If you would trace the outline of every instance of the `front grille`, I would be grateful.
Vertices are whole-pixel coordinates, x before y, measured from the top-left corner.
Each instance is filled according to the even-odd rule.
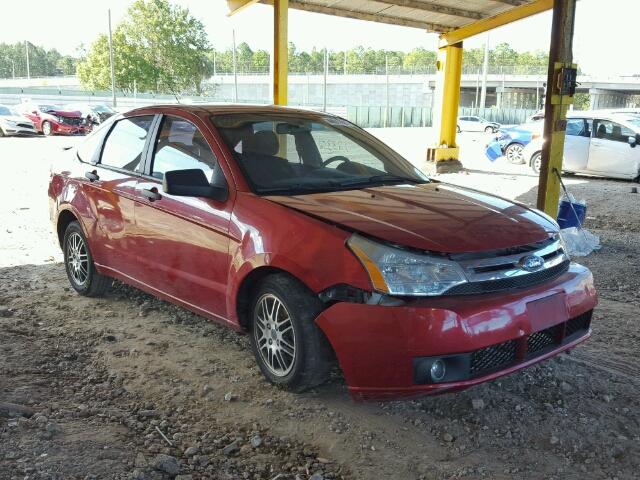
[[[78,126],[82,124],[85,120],[83,118],[71,117],[59,117],[62,119],[63,123],[74,126]]]
[[[514,340],[487,347],[473,352],[471,356],[471,361],[470,374],[472,377],[487,373],[512,364],[516,359],[516,350],[517,344]]]
[[[571,336],[578,332],[585,331],[589,329],[592,315],[592,310],[573,318],[566,322],[566,326],[565,335],[567,337]]]
[[[480,377],[501,369],[507,368],[524,360],[528,360],[544,354],[546,350],[552,347],[556,348],[564,344],[568,340],[572,341],[588,333],[592,314],[592,310],[564,322],[516,340],[511,340],[480,349],[469,353],[470,357],[470,363],[469,378]]]
[[[540,351],[550,346],[559,344],[562,326],[562,324],[531,334],[527,339],[527,352],[529,355]]]
[[[554,279],[564,273],[569,269],[570,261],[566,260],[561,263],[549,268],[535,272],[500,279],[481,282],[467,283],[456,286],[447,291],[445,295],[459,295],[478,294],[496,292],[513,289],[526,288]]]

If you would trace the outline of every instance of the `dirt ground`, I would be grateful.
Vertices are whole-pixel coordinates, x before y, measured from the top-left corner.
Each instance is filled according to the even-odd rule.
[[[640,477],[640,386],[638,309],[640,288],[640,194],[631,193],[632,183],[575,177],[566,178],[572,192],[589,203],[587,226],[601,238],[602,250],[579,260],[593,269],[601,301],[593,320],[593,338],[572,352],[494,382],[459,393],[402,402],[361,404],[351,401],[339,375],[316,391],[300,395],[280,391],[264,381],[249,350],[247,338],[118,282],[104,299],[79,298],[69,287],[48,221],[46,190],[49,165],[66,139],[0,139],[0,144],[4,184],[0,191],[0,479],[263,479],[267,480],[376,479],[632,479]],[[531,203],[535,201],[535,179],[522,167],[499,173],[494,172],[447,175],[440,179],[487,190]]]

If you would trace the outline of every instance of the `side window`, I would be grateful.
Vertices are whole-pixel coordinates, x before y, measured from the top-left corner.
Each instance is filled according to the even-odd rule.
[[[586,133],[585,123],[583,119],[573,118],[575,119],[568,119],[566,129],[566,135],[573,136],[587,136]]]
[[[155,145],[152,172],[152,176],[162,179],[166,171],[189,169],[201,169],[211,182],[212,177],[217,161],[210,147],[201,132],[189,121],[177,117],[165,116]]]
[[[601,139],[625,143],[628,143],[628,136],[635,136],[635,132],[615,122],[607,120],[596,120],[596,130],[595,137]]]
[[[469,117],[469,120],[473,122],[478,122],[481,120],[477,117]]]
[[[460,120],[463,121],[468,121],[469,119],[469,117],[465,116],[460,117]]]
[[[151,115],[145,116],[132,117],[120,120],[115,124],[106,140],[102,153],[100,163],[104,165],[135,172],[141,171],[143,161],[142,154],[149,130],[154,117]]]

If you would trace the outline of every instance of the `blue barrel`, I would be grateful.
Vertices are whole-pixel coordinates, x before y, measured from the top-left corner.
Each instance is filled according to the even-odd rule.
[[[577,203],[573,203],[566,199],[562,199],[560,202],[557,221],[561,229],[573,227],[578,227],[583,225],[585,219],[587,207],[585,205]]]

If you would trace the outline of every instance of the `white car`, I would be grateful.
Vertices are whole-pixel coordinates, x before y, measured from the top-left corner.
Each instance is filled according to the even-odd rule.
[[[627,113],[610,113],[599,111],[591,112],[574,112],[568,115],[564,149],[563,172],[580,173],[599,176],[634,180],[640,178],[640,115]],[[523,151],[524,158],[535,172],[539,174],[541,161],[542,139],[535,139],[526,146]]]
[[[14,110],[8,106],[0,105],[0,137],[14,135],[37,135],[34,124],[28,119],[20,115]]]
[[[471,131],[480,132],[493,133],[497,132],[500,127],[500,124],[494,122],[490,122],[480,117],[476,116],[462,116],[458,118],[457,127],[457,132],[466,131]]]

